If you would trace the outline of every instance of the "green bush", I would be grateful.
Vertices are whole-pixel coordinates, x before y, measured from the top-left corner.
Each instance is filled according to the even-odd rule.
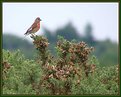
[[[37,56],[36,60],[31,60],[25,59],[24,55],[19,51],[19,50],[15,52],[11,52],[3,50],[3,61],[2,65],[3,69],[2,75],[2,80],[3,94],[25,94],[46,95],[71,95],[76,94],[74,95],[93,94],[114,94],[118,95],[119,91],[118,66],[118,65],[107,67],[100,67],[99,63],[97,59],[94,55],[91,55],[91,52],[95,49],[92,47],[88,47],[88,45],[84,42],[76,43],[78,42],[72,41],[68,41],[63,38],[64,37],[59,37],[58,40],[56,47],[55,46],[57,53],[57,57],[53,56],[48,49],[49,42],[46,38],[42,36],[32,35],[31,38],[33,39],[33,43],[37,51],[38,56]]]
[[[2,82],[3,90],[3,94],[31,94],[29,93],[34,94],[36,93],[34,89],[32,88],[34,88],[34,84],[37,82],[38,82],[39,79],[42,75],[42,71],[39,65],[36,64],[34,60],[30,60],[26,59],[25,58],[21,53],[19,50],[15,52],[11,52],[3,50],[3,78]],[[8,64],[10,68],[7,68],[7,66]]]

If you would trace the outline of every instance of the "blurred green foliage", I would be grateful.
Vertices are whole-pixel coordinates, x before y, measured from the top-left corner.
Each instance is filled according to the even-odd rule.
[[[24,53],[26,57],[27,58],[32,59],[33,57],[34,52],[35,54],[35,49],[32,44],[32,43],[27,40],[26,41],[23,37],[23,39],[20,37],[10,34],[5,34],[5,36],[4,34],[2,38],[3,38],[2,44],[3,48],[3,49],[7,50],[14,51],[18,49],[22,51],[22,53]]]
[[[53,32],[46,28],[44,28],[44,36],[46,36],[50,44],[49,47],[50,51],[56,56],[56,51],[54,47],[55,47],[57,41],[57,37],[58,35],[62,36],[66,39],[70,41],[71,40],[75,39],[77,41],[82,41],[86,42],[89,46],[93,46],[95,49],[94,53],[93,53],[98,59],[101,65],[104,66],[114,65],[118,64],[118,44],[108,39],[102,41],[96,40],[94,36],[93,35],[93,28],[91,24],[89,23],[86,25],[84,33],[86,35],[82,35],[78,34],[78,32],[72,24],[70,21],[68,24],[61,28],[59,28],[54,32]],[[7,50],[13,50],[11,51],[18,49],[19,49],[24,53],[27,58],[32,59],[35,54],[35,50],[32,43],[28,42],[27,40],[23,40],[17,36],[12,35],[8,34],[8,35],[6,34],[4,35],[3,36],[3,48]]]

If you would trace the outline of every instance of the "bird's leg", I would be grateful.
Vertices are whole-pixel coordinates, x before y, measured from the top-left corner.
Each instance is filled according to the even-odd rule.
[[[34,38],[34,34],[32,32],[30,37],[33,38]]]
[[[34,38],[35,35],[32,33],[31,34]]]
[[[35,35],[37,34],[33,33],[34,36],[37,36]]]

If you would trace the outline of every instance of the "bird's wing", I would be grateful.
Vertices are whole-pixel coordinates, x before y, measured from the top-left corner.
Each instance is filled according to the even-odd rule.
[[[29,29],[28,30],[28,31],[32,31],[33,29],[37,27],[37,23],[33,23]]]
[[[25,34],[29,34],[29,32],[30,32],[35,28],[37,27],[37,23],[34,22],[28,30],[27,30]]]

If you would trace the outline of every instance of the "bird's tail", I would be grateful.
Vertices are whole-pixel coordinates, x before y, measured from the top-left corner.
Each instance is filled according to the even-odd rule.
[[[29,32],[27,30],[25,34],[24,33],[25,36],[29,34]]]

